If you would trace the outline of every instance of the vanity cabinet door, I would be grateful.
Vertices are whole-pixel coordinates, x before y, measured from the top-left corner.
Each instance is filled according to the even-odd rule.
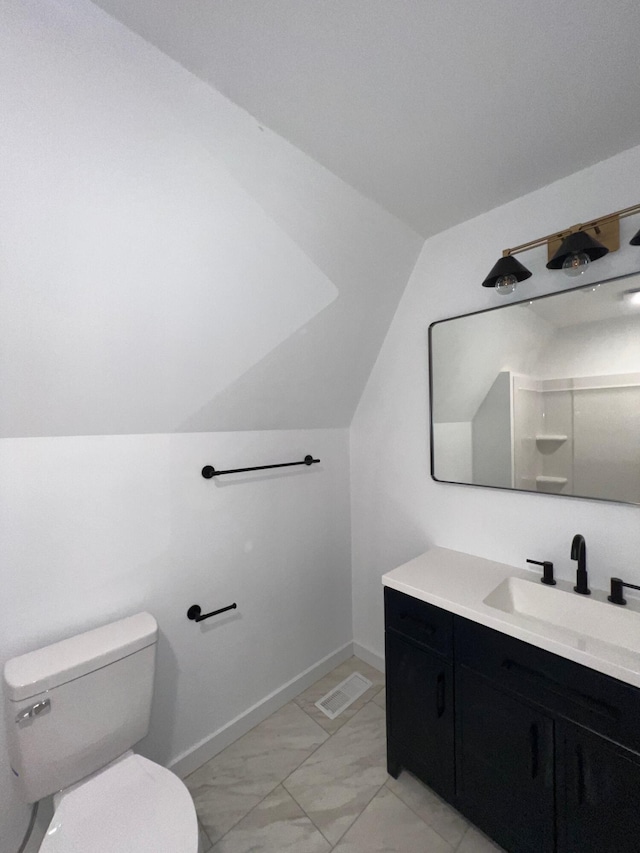
[[[396,778],[402,767],[406,767],[449,801],[454,795],[453,665],[440,655],[413,644],[389,629],[386,635],[387,744],[389,773]]]
[[[462,813],[511,853],[553,853],[555,848],[554,755],[554,724],[551,718],[497,689],[483,677],[460,665],[456,672],[456,782],[458,803]]]
[[[603,853],[607,851],[618,853],[636,853],[640,848],[640,756],[582,728],[568,724],[558,724],[560,759],[559,763],[559,852],[564,853]]]

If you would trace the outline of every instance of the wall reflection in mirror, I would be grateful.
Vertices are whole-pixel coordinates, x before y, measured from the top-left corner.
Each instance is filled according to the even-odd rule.
[[[432,475],[436,480],[640,504],[640,273],[597,284],[434,323],[430,328],[431,432]]]

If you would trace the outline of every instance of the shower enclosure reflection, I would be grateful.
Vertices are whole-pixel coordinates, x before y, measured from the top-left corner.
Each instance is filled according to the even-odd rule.
[[[430,328],[431,437],[433,478],[443,481],[593,498],[640,504],[640,275],[635,275],[435,323]]]

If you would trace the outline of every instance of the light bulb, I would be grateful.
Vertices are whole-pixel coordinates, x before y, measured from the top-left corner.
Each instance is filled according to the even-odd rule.
[[[585,253],[575,253],[568,256],[563,263],[562,268],[565,274],[571,277],[575,277],[584,273],[590,263],[590,257]]]
[[[510,274],[499,277],[496,281],[495,288],[497,294],[504,295],[508,295],[514,292],[518,281],[515,275]]]

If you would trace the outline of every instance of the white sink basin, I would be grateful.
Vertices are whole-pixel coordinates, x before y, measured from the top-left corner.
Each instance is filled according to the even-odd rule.
[[[522,616],[578,634],[585,638],[607,643],[640,654],[640,613],[627,607],[617,606],[593,596],[585,596],[560,588],[560,581],[558,586],[546,586],[538,582],[509,576],[497,586],[483,601],[486,605],[512,615]]]

